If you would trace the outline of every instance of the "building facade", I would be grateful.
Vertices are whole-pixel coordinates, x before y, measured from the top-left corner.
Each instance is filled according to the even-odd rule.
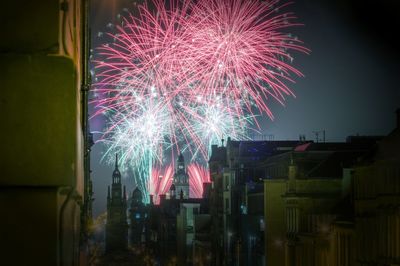
[[[380,141],[373,151],[353,170],[353,196],[355,211],[355,218],[354,222],[355,232],[355,265],[359,266],[372,265],[400,265],[400,151],[400,111],[398,108],[397,113],[397,127],[386,137]]]
[[[347,266],[354,265],[354,233],[352,220],[353,212],[351,198],[349,194],[351,190],[351,169],[358,161],[360,157],[368,153],[371,147],[375,146],[376,138],[361,142],[353,138],[353,142],[341,143],[308,143],[296,147],[293,151],[269,157],[264,163],[264,167],[267,177],[264,181],[265,235],[265,243],[266,265],[306,266],[321,265],[342,265]]]
[[[346,142],[332,143],[314,143],[303,139],[299,141],[228,141],[225,147],[213,146],[209,163],[212,185],[210,196],[210,225],[212,253],[210,265],[307,265],[354,265],[355,255],[354,245],[357,235],[354,231],[354,208],[352,198],[352,170],[362,157],[367,155],[381,137],[366,137],[352,136]],[[199,242],[206,246],[207,242]],[[205,251],[199,248],[200,252]]]

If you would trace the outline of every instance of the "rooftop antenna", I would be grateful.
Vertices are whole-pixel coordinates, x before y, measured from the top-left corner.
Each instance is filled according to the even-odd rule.
[[[301,142],[305,142],[306,140],[306,136],[304,134],[300,134],[299,137],[299,141]]]
[[[313,132],[315,136],[315,137],[317,144],[320,140],[319,136],[321,132],[322,134],[322,142],[325,143],[326,141],[326,133],[325,128],[324,130],[314,131]]]

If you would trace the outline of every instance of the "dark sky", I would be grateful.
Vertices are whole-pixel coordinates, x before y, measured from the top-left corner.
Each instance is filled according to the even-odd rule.
[[[398,13],[400,9],[396,0],[385,0],[377,1],[367,0],[361,1],[332,0],[328,1],[314,0],[298,0],[287,9],[296,12],[298,21],[306,25],[292,30],[312,51],[310,55],[296,55],[294,64],[305,74],[305,78],[297,79],[297,83],[291,86],[296,95],[296,99],[288,98],[285,108],[275,103],[271,106],[275,117],[274,122],[263,118],[262,131],[266,134],[273,134],[275,139],[297,139],[300,134],[305,134],[308,139],[314,139],[313,131],[326,130],[326,141],[344,141],[346,136],[355,134],[366,135],[387,135],[395,126],[395,111],[400,105],[400,88],[399,83],[400,69],[398,43],[395,39],[400,25]],[[91,24],[93,48],[101,42],[96,36],[99,31],[105,31],[107,26],[124,7],[130,8],[134,1],[122,0],[92,0]],[[98,144],[92,148],[92,177],[94,181],[94,216],[105,211],[107,186],[111,181],[112,167],[100,162],[102,147]],[[101,131],[101,121],[95,119],[92,123],[92,131]],[[130,177],[123,180],[131,192],[134,184]]]

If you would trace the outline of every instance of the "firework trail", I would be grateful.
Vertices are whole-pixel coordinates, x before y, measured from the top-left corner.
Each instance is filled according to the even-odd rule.
[[[162,171],[161,167],[154,167],[151,173],[151,178],[148,184],[149,185],[149,189],[148,190],[150,195],[153,195],[154,204],[159,204],[160,200],[160,195],[166,195],[173,181],[173,165],[169,165],[164,171]]]
[[[189,177],[189,185],[190,189],[189,193],[191,198],[202,198],[203,196],[203,183],[209,183],[211,182],[210,178],[210,174],[208,169],[196,163],[195,163],[188,165],[187,169]]]
[[[134,16],[126,10],[120,17],[120,23],[104,35],[108,42],[99,47],[94,61],[96,78],[95,91],[97,98],[92,102],[97,109],[93,116],[104,115],[108,120],[108,126],[101,140],[108,148],[104,158],[112,158],[115,152],[122,154],[122,162],[129,168],[136,169],[135,181],[147,196],[149,191],[149,178],[153,179],[154,165],[162,163],[167,151],[188,150],[192,157],[191,161],[201,158],[207,160],[210,145],[229,135],[233,139],[248,139],[248,131],[258,127],[256,116],[264,114],[274,118],[268,106],[270,98],[283,104],[287,96],[295,96],[286,83],[294,82],[294,76],[302,76],[301,72],[292,66],[292,52],[309,52],[297,38],[287,32],[288,28],[298,25],[293,14],[277,11],[287,7],[276,0],[265,1],[249,0],[170,0],[167,5],[161,0],[152,0],[151,5],[146,2],[138,7],[138,15]]]

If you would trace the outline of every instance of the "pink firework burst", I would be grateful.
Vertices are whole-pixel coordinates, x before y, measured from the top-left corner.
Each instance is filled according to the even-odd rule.
[[[192,164],[188,165],[187,169],[189,177],[189,183],[190,189],[189,193],[191,198],[202,198],[203,196],[203,183],[211,183],[210,176],[208,169],[196,163]]]
[[[296,37],[286,32],[287,28],[300,25],[292,21],[296,18],[291,12],[279,13],[278,10],[284,9],[287,4],[279,4],[279,0],[264,1],[252,0],[204,0],[193,6],[191,15],[186,23],[187,27],[185,37],[185,51],[192,51],[185,62],[193,71],[193,78],[198,82],[197,89],[190,91],[194,93],[193,97],[203,96],[209,100],[219,96],[230,102],[235,102],[237,114],[252,113],[256,109],[267,114],[272,119],[273,115],[268,106],[267,99],[272,98],[283,104],[286,96],[295,96],[286,83],[294,81],[292,76],[302,76],[302,73],[291,65],[293,58],[290,53],[294,51],[308,53],[308,51]]]
[[[149,189],[148,190],[150,195],[153,195],[153,200],[154,204],[159,204],[160,200],[160,195],[166,195],[173,181],[173,165],[168,165],[170,166],[166,167],[163,171],[161,167],[157,167],[153,168],[151,178],[148,184],[149,185]]]

